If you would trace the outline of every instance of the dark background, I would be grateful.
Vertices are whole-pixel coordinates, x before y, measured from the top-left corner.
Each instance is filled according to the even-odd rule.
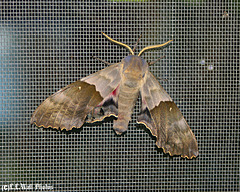
[[[104,2],[38,1],[1,1],[0,7],[0,115],[1,157],[0,161],[1,185],[20,184],[45,184],[53,186],[53,191],[202,191],[239,191],[240,163],[239,148],[240,144],[239,123],[240,110],[239,24],[239,1],[223,1],[216,3],[201,1],[172,1],[152,2],[134,1],[130,2],[109,0]],[[92,55],[115,64],[130,53],[125,48],[115,45],[102,36],[100,32],[104,32],[114,39],[133,47],[140,34],[143,35],[136,52],[147,46],[158,44],[174,39],[173,43],[168,48],[146,52],[141,56],[149,62],[165,55],[167,57],[149,68],[156,77],[168,79],[168,82],[160,81],[163,86],[181,110],[197,139],[199,148],[199,157],[191,160],[184,159],[178,156],[171,157],[155,146],[155,138],[142,126],[136,126],[136,119],[139,112],[140,101],[137,102],[127,133],[120,137],[115,135],[111,121],[96,125],[85,125],[80,129],[69,132],[38,128],[30,124],[31,115],[38,105],[50,95],[67,85],[107,66],[92,58]]]

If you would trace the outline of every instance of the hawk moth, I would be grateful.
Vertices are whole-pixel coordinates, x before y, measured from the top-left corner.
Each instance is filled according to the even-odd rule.
[[[31,123],[39,127],[71,130],[73,128],[80,128],[85,122],[90,123],[101,121],[106,117],[115,116],[118,120],[114,120],[113,127],[116,133],[120,135],[127,130],[134,106],[140,92],[142,102],[141,111],[137,123],[145,125],[150,131],[152,135],[156,137],[156,144],[158,148],[162,148],[164,153],[168,153],[172,156],[177,155],[191,159],[198,156],[199,153],[196,139],[189,126],[177,106],[158,81],[149,70],[149,66],[152,62],[148,63],[140,57],[143,52],[150,49],[159,48],[169,44],[172,40],[160,45],[148,46],[141,50],[138,56],[134,55],[135,46],[133,51],[129,46],[113,39],[103,33],[107,39],[117,44],[125,47],[130,51],[130,55],[122,59],[120,63],[113,64],[101,70],[67,86],[46,99],[34,112],[31,119]]]

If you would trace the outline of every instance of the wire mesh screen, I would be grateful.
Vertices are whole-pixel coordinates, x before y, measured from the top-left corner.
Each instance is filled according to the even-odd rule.
[[[1,191],[20,191],[185,191],[239,191],[240,162],[239,147],[240,84],[239,49],[239,1],[208,2],[202,1],[169,1],[155,2],[133,1],[110,1],[88,1],[1,1],[0,6],[0,48],[1,78],[0,82],[1,148]],[[118,136],[113,131],[113,121],[108,121],[92,125],[86,124],[81,128],[69,132],[40,128],[30,124],[31,115],[40,103],[50,95],[69,84],[106,67],[106,65],[91,57],[95,56],[111,63],[116,63],[129,54],[128,50],[113,44],[103,37],[101,31],[115,39],[133,47],[141,33],[142,37],[136,51],[139,52],[143,47],[159,44],[174,39],[173,43],[166,48],[146,52],[141,56],[148,62],[165,55],[164,59],[150,67],[150,71],[158,78],[166,78],[167,82],[158,80],[177,104],[198,140],[199,156],[191,160],[184,159],[179,156],[171,157],[155,146],[155,139],[145,127],[135,125],[141,104],[140,100],[137,101],[126,135]]]

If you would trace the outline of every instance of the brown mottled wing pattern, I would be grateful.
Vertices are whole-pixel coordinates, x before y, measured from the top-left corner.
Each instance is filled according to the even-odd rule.
[[[122,78],[119,78],[113,82],[113,72],[115,73],[116,77],[120,77],[119,64],[115,64],[111,66],[104,69],[81,80],[71,84],[60,90],[48,98],[37,108],[33,114],[30,122],[35,124],[40,127],[42,126],[46,128],[49,127],[70,130],[75,127],[76,128],[80,128],[86,120],[86,119],[89,114],[93,114],[100,120],[106,116],[104,113],[107,112],[108,115],[112,114],[116,116],[116,108],[112,106],[112,102],[113,98],[111,93],[117,88]],[[103,114],[99,115],[100,114],[95,113],[96,109],[101,110]],[[88,120],[88,122],[94,122],[94,120]],[[88,83],[87,80],[91,82],[92,83]],[[96,80],[95,82],[90,80]],[[103,95],[107,97],[105,99]]]
[[[81,79],[81,81],[83,81],[89,84],[94,85],[95,85],[96,89],[96,91],[98,91],[103,98],[106,98],[111,92],[115,90],[120,83],[121,79],[121,63],[117,63],[97,72],[86,77]]]
[[[141,123],[145,125],[157,139],[156,144],[159,148],[163,148],[164,152],[173,155],[180,155],[184,158],[186,157],[190,159],[194,157],[198,156],[198,148],[196,139],[190,128],[177,106],[159,83],[155,77],[149,72],[147,72],[146,77],[146,81],[141,89],[142,105],[142,112],[138,119],[138,123]]]
[[[62,89],[45,100],[36,110],[33,114],[31,121],[31,123],[35,123],[36,125],[40,127],[42,126],[46,128],[49,127],[70,130],[74,127],[78,128],[82,126],[87,115],[96,105],[100,103],[103,99],[99,93],[99,92],[95,91],[95,87],[86,83],[81,81],[76,81],[78,82],[73,83]]]

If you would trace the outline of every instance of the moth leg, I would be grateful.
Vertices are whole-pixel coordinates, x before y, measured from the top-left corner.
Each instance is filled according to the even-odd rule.
[[[138,39],[135,45],[134,44],[133,52],[135,52],[137,46],[142,36],[142,34],[141,34]]]
[[[159,61],[160,60],[166,56],[163,56],[159,58],[158,59],[151,62],[148,62],[148,65],[152,65]],[[159,78],[157,76],[157,79],[163,81],[167,82],[168,80],[169,79]]]
[[[104,64],[111,65],[112,65],[112,64],[108,62],[94,56],[91,56],[94,58],[104,63]]]
[[[94,121],[95,117],[94,116],[95,108],[94,108],[91,113],[91,121]]]
[[[156,60],[149,62],[148,63],[149,66],[154,64],[160,60],[166,57],[164,56],[161,57]]]
[[[163,81],[167,82],[168,80],[168,79],[156,77],[157,79]]]

